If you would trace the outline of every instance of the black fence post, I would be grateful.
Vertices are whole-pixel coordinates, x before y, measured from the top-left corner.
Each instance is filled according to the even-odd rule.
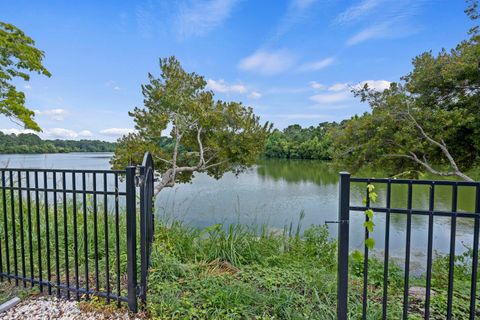
[[[146,289],[147,267],[147,251],[146,247],[147,237],[146,221],[145,190],[146,177],[145,173],[146,169],[144,165],[139,168],[140,175],[142,182],[140,188],[140,251],[140,263],[141,267],[140,274],[140,299],[143,306],[146,302]]]
[[[348,316],[348,267],[349,245],[349,220],[350,198],[350,174],[346,172],[340,172],[339,191],[338,232],[338,251],[337,282],[337,320],[346,320]]]
[[[126,202],[127,224],[127,256],[128,294],[128,306],[131,312],[137,312],[137,275],[136,242],[136,196],[135,175],[136,167],[132,166],[126,167]]]

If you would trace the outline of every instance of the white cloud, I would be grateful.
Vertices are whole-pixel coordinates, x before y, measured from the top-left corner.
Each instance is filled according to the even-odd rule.
[[[364,0],[359,3],[355,5],[349,6],[346,10],[339,14],[335,20],[335,23],[340,24],[344,24],[353,22],[363,17],[368,14],[380,4],[383,0]]]
[[[63,121],[68,112],[64,109],[60,108],[54,108],[56,109],[36,110],[34,111],[36,115],[39,115],[46,116],[53,120],[59,121]]]
[[[108,128],[100,131],[100,133],[106,136],[114,137],[118,137],[132,133],[136,131],[134,129],[126,128]]]
[[[69,129],[61,128],[50,128],[52,129],[47,129],[43,132],[46,137],[56,139],[73,139],[78,137],[79,135],[77,132]]]
[[[79,132],[78,135],[82,137],[92,137],[93,135],[93,133],[91,131],[87,130],[83,130]]]
[[[325,88],[325,86],[315,81],[312,81],[309,83],[311,88],[319,90],[321,90]]]
[[[371,26],[359,32],[347,40],[347,45],[352,46],[371,39],[379,39],[389,37],[392,33],[392,27],[391,23],[383,23]]]
[[[310,109],[325,111],[334,111],[341,110],[350,109],[353,107],[352,104],[318,104],[310,106]]]
[[[114,90],[117,91],[121,90],[121,89],[117,84],[115,81],[111,80],[110,80],[105,83],[105,86]]]
[[[216,80],[211,79],[207,79],[207,89],[213,90],[213,91],[221,93],[244,93],[248,90],[247,89],[244,85],[240,84],[229,85],[223,80],[216,81]]]
[[[308,63],[304,64],[303,65],[299,67],[299,71],[315,71],[320,70],[334,63],[335,62],[335,58],[333,57],[329,57],[321,60]]]
[[[310,99],[315,102],[322,104],[328,104],[342,102],[347,100],[351,98],[353,96],[347,91],[342,91],[344,92],[333,93],[323,94],[319,94],[311,96]]]
[[[24,88],[28,90],[29,89],[31,89],[31,85],[27,84],[26,85],[25,83]]]
[[[367,84],[369,88],[378,91],[382,91],[389,88],[391,83],[390,81],[384,80],[364,80],[355,85],[354,88],[358,89],[363,88],[365,84]]]
[[[382,91],[390,87],[390,82],[386,80],[365,80],[353,85],[349,83],[337,83],[330,86],[326,87],[320,85],[319,90],[326,90],[332,93],[323,93],[310,96],[310,99],[320,105],[315,107],[324,107],[326,104],[328,108],[333,109],[346,108],[339,105],[339,103],[344,103],[349,101],[353,101],[354,96],[350,89],[358,89],[362,88],[366,84],[368,84],[369,88],[375,90]],[[314,85],[319,84],[313,81]]]
[[[249,95],[248,97],[252,99],[257,99],[261,98],[262,94],[256,91],[252,91]]]
[[[337,83],[328,87],[328,90],[331,91],[337,92],[341,91],[345,91],[345,90],[349,89],[349,87],[348,83]]]
[[[272,51],[270,52],[263,50],[259,50],[240,61],[239,68],[243,70],[255,72],[266,75],[272,75],[280,73],[288,69],[293,65],[294,59],[292,55],[285,50]]]
[[[4,133],[5,134],[14,134],[18,135],[19,134],[36,133],[35,131],[27,129],[8,128],[7,128],[2,128],[0,131]]]
[[[210,0],[206,1],[190,1],[180,6],[180,12],[176,20],[177,32],[182,37],[187,37],[193,35],[204,35],[221,24],[230,16],[231,12],[238,0]]]

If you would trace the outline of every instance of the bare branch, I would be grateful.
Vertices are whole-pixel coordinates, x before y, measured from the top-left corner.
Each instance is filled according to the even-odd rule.
[[[172,163],[172,161],[164,159],[158,156],[154,156],[155,158],[166,163],[171,165]]]
[[[197,166],[200,168],[201,167],[205,165],[204,154],[203,146],[202,143],[201,138],[202,126],[199,126],[197,129],[197,140],[199,148],[199,162]]]
[[[444,140],[442,139],[438,142],[428,135],[423,128],[410,113],[410,109],[408,109],[407,114],[419,131],[424,138],[431,143],[439,147],[448,160],[452,169],[453,169],[453,173],[451,172],[440,172],[432,168],[428,163],[424,155],[424,161],[419,160],[415,154],[411,152],[412,159],[423,166],[429,171],[435,174],[442,176],[450,176],[454,175],[459,177],[466,181],[473,181],[473,179],[468,176],[460,171],[453,157],[450,153]]]
[[[215,167],[223,164],[228,162],[230,160],[228,159],[221,161],[217,163],[212,164],[204,167],[205,170],[209,168]]]
[[[451,171],[445,172],[439,171],[435,169],[427,162],[425,157],[423,157],[424,161],[420,160],[416,154],[412,152],[409,152],[410,155],[404,154],[388,154],[384,156],[391,157],[398,157],[407,158],[414,161],[422,166],[429,172],[436,175],[441,176],[456,176],[461,178],[466,181],[473,181],[473,179],[472,179],[461,172],[459,171]]]

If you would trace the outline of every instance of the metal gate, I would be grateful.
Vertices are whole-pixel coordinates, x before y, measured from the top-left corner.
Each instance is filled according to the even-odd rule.
[[[452,319],[452,311],[455,259],[455,243],[457,219],[473,219],[472,267],[470,288],[469,319],[475,319],[476,309],[478,255],[480,222],[480,182],[416,180],[351,178],[349,173],[340,172],[339,192],[338,235],[337,303],[337,319],[344,320],[348,318],[349,270],[348,264],[349,256],[349,234],[350,212],[364,212],[368,210],[385,214],[385,236],[383,282],[382,319],[387,319],[388,294],[387,294],[389,263],[390,220],[392,214],[399,214],[406,215],[405,249],[404,266],[403,311],[402,319],[407,319],[409,310],[409,290],[412,220],[413,216],[428,216],[428,230],[426,247],[427,253],[424,319],[430,319],[433,242],[434,217],[442,216],[450,218],[451,224],[449,250],[447,303],[446,318]],[[458,212],[458,187],[473,189],[475,196],[475,207],[474,212]],[[429,186],[428,210],[421,210],[412,207],[413,185]],[[445,186],[451,190],[451,211],[438,210],[435,206],[435,186]],[[366,319],[368,312],[368,289],[368,265],[369,249],[365,245],[364,250],[363,272],[362,319]],[[372,206],[369,195],[369,184],[382,184],[386,186],[386,199],[384,206]],[[398,208],[392,207],[392,188],[393,184],[407,186],[407,203],[406,208]],[[365,188],[366,200],[363,206],[352,206],[350,202],[350,190],[352,182],[363,184]],[[365,228],[365,239],[369,238],[369,231]],[[369,221],[368,214],[364,218]]]
[[[141,272],[140,295],[143,304],[146,302],[148,269],[150,265],[150,256],[153,239],[154,225],[154,214],[153,210],[154,202],[154,169],[153,160],[151,155],[148,151],[144,156],[140,172],[140,239],[141,243],[140,247],[141,265]]]

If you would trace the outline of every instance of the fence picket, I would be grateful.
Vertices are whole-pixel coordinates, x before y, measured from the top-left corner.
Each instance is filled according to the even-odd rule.
[[[453,317],[453,301],[455,254],[456,227],[458,219],[474,219],[474,225],[472,263],[472,275],[470,289],[470,298],[469,307],[471,320],[475,319],[476,313],[476,299],[478,264],[478,257],[480,230],[480,182],[416,180],[396,179],[371,179],[350,177],[349,173],[341,172],[340,177],[339,210],[338,257],[337,312],[337,318],[342,320],[347,319],[348,311],[348,240],[350,211],[364,212],[367,208],[379,213],[385,213],[386,217],[383,290],[382,313],[382,318],[387,320],[387,306],[389,242],[389,226],[391,213],[396,213],[406,215],[407,220],[406,224],[403,299],[403,319],[407,319],[409,311],[410,248],[412,224],[412,217],[416,215],[421,216],[428,216],[426,286],[425,294],[424,319],[430,319],[431,288],[433,253],[433,225],[435,216],[450,217],[451,224],[449,258],[446,318],[449,319]],[[350,186],[351,182],[360,183],[387,184],[387,197],[385,207],[371,207],[368,201],[364,206],[354,206],[350,204]],[[458,186],[475,188],[476,197],[475,208],[475,213],[465,212],[458,212]],[[450,211],[435,210],[435,189],[437,185],[452,187],[452,205]],[[422,185],[430,187],[428,210],[412,208],[413,185]],[[396,208],[391,206],[391,184],[406,185],[408,189],[407,198],[407,208]],[[364,319],[368,316],[367,311],[368,299],[365,284],[368,279],[366,270],[368,270],[368,250],[365,250],[364,261],[364,285],[362,295],[362,318]]]

